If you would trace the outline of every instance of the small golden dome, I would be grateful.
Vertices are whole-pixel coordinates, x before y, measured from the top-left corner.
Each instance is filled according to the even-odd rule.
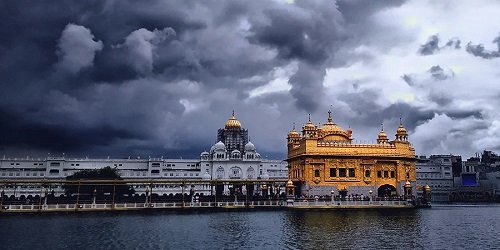
[[[431,189],[429,185],[425,185],[424,190],[426,191],[430,191]]]
[[[287,185],[287,187],[293,187],[294,186],[292,181],[290,180],[288,180]]]
[[[378,133],[378,137],[379,141],[381,139],[387,139],[387,135],[384,130],[383,125],[382,123],[381,131]]]
[[[405,128],[402,123],[401,118],[400,119],[400,124],[398,128],[397,129],[397,135],[405,135],[407,134],[407,130]]]
[[[234,109],[231,118],[228,119],[228,121],[226,121],[225,126],[226,129],[240,129],[241,127],[241,123],[235,118]]]
[[[402,126],[404,125],[400,125],[397,129],[397,134],[406,134],[407,132],[407,130]]]
[[[378,137],[380,139],[386,139],[387,137],[387,135],[383,130],[379,132]]]
[[[288,137],[291,138],[300,137],[300,135],[295,129],[295,122],[293,125],[293,129],[288,133]]]
[[[305,124],[303,128],[305,129],[303,130],[314,130],[316,129],[315,125],[311,122],[310,115],[309,113],[309,118],[307,123]]]

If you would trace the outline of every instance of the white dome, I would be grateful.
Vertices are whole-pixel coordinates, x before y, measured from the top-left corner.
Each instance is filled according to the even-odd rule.
[[[218,142],[214,145],[214,150],[224,150],[226,149],[224,143],[223,143],[220,141]]]
[[[260,158],[262,156],[258,153],[256,153],[255,156],[256,158]]]
[[[245,146],[245,151],[255,151],[255,147],[253,143],[249,141]]]
[[[235,149],[235,150],[232,151],[232,154],[236,154],[234,153],[240,154],[240,151]]]
[[[203,157],[204,156],[208,156],[209,154],[209,153],[205,151],[203,152],[202,152],[200,156]]]

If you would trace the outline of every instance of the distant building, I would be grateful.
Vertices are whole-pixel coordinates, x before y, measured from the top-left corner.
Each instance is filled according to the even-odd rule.
[[[444,202],[449,200],[450,195],[453,190],[454,184],[454,180],[452,172],[452,162],[455,157],[451,155],[431,155],[429,158],[422,156],[417,157],[416,166],[416,172],[417,190],[420,195],[422,192],[422,188],[427,185],[432,188],[432,200]]]
[[[208,180],[219,180],[227,182],[242,180],[275,179],[281,179],[285,182],[288,178],[287,161],[263,159],[252,142],[248,141],[248,131],[242,128],[240,122],[235,118],[234,113],[226,123],[224,128],[218,130],[218,138],[224,140],[225,144],[221,141],[212,146],[210,152],[202,152],[199,159],[192,159],[142,158],[114,159],[70,158],[63,156],[59,157],[51,156],[44,158],[8,158],[4,156],[0,161],[0,178],[8,180],[23,179],[40,179],[57,180],[64,179],[78,171],[108,167],[116,168],[123,179]],[[37,188],[19,186],[15,189],[4,188],[5,195],[36,195],[41,191]],[[180,187],[175,185],[159,185],[155,187],[154,192],[160,194],[174,194],[182,192]],[[229,184],[212,191],[208,185],[201,185],[195,189],[200,193],[209,194],[215,191],[220,194],[232,192],[237,188],[229,189]],[[146,186],[135,187],[137,194],[145,191]],[[55,189],[56,192],[62,193],[62,189]],[[252,187],[251,193],[258,191]],[[246,192],[243,186],[239,191]]]
[[[415,150],[408,140],[408,134],[402,123],[397,129],[395,140],[389,140],[383,128],[378,135],[377,144],[353,143],[351,128],[344,130],[333,121],[330,110],[325,124],[316,127],[310,120],[304,125],[300,134],[293,128],[288,134],[288,152],[289,176],[296,189],[296,194],[307,196],[328,195],[333,192],[337,195],[362,195],[366,196],[371,194],[381,196],[404,196],[404,186],[408,181],[414,193],[416,185],[415,166]]]

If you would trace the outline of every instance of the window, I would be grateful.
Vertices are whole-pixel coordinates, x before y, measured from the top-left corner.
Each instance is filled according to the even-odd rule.
[[[347,172],[346,174],[346,168],[339,168],[339,177],[346,177]]]
[[[355,177],[355,169],[353,168],[349,168],[349,177]]]
[[[314,177],[320,177],[320,171],[318,170],[314,170]]]
[[[384,171],[384,178],[388,178],[389,176],[389,171]]]
[[[337,172],[335,168],[330,168],[330,177],[336,177],[337,176]]]
[[[50,166],[60,166],[60,163],[58,162],[52,162],[51,161]]]
[[[159,174],[159,169],[154,169],[156,170],[151,170],[151,174]]]
[[[392,171],[390,172],[391,178],[395,178],[395,171]]]
[[[49,172],[49,174],[59,174],[59,170],[57,169],[51,169]]]
[[[378,178],[382,178],[382,171],[377,171],[377,176]]]
[[[369,178],[371,174],[370,170],[365,170],[365,177]]]

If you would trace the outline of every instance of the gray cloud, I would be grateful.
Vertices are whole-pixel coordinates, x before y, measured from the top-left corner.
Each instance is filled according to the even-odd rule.
[[[490,59],[500,57],[500,49],[499,47],[499,51],[490,51],[485,49],[484,46],[485,45],[479,44],[475,45],[470,42],[469,42],[466,47],[466,51],[471,54],[475,56],[480,57],[487,59]]]
[[[60,62],[58,63],[58,67],[71,73],[76,73],[81,69],[93,65],[93,61],[95,56],[95,53],[103,49],[103,45],[102,41],[94,41],[94,37],[89,29],[82,26],[69,23],[64,29],[58,43],[58,54],[60,57]]]
[[[439,38],[437,35],[433,35],[429,37],[427,42],[426,43],[421,45],[419,49],[419,53],[422,55],[426,56],[427,55],[431,55],[435,53],[440,50],[439,45]]]
[[[428,71],[435,80],[445,80],[451,77],[453,77],[453,72],[450,73],[452,74],[448,74],[438,65],[434,65],[436,66],[432,66]]]
[[[457,38],[453,38],[449,40],[445,45],[445,47],[450,47],[456,49],[461,49],[461,41]]]
[[[154,57],[156,57],[156,48],[158,45],[176,34],[172,28],[167,27],[161,30],[155,29],[152,31],[142,28],[134,31],[127,36],[124,43],[114,46],[116,48],[123,48],[126,50],[128,62],[138,73],[145,75],[152,72],[153,67]]]

